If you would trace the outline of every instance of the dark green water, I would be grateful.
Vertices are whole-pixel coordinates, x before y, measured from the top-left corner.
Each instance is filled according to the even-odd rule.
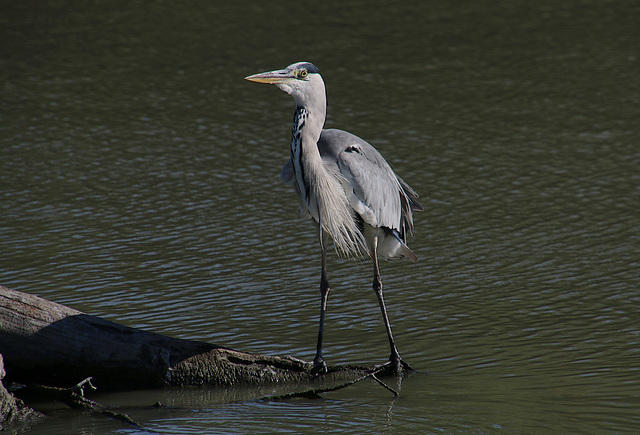
[[[416,216],[416,234],[410,244],[421,261],[382,263],[387,301],[400,352],[419,372],[404,380],[397,401],[378,385],[364,383],[314,401],[264,403],[247,400],[263,392],[196,389],[144,392],[100,396],[101,401],[118,405],[150,430],[162,433],[495,433],[615,433],[640,431],[640,67],[638,44],[640,7],[636,1],[508,1],[412,2],[393,7],[386,2],[211,2],[167,3],[158,1],[46,2],[29,1],[0,3],[0,284],[126,324],[180,337],[204,340],[248,351],[313,358],[318,311],[319,255],[313,226],[297,218],[295,196],[278,178],[287,157],[293,102],[276,88],[244,82],[243,77],[305,59],[317,64],[329,89],[328,126],[346,129],[370,141],[419,193],[427,211]],[[371,282],[369,262],[330,259],[331,287],[325,342],[328,363],[379,363],[389,353]],[[58,408],[47,423],[33,428],[32,433],[134,433],[120,424]],[[144,409],[159,400],[173,408],[162,410]]]

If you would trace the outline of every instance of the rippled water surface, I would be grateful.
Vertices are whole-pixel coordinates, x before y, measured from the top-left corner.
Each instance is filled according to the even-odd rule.
[[[313,226],[297,217],[294,193],[279,181],[280,166],[287,160],[293,101],[277,89],[244,81],[245,76],[308,59],[320,68],[328,88],[329,127],[344,128],[370,141],[420,194],[426,211],[416,216],[416,233],[410,244],[421,262],[386,262],[381,266],[387,301],[400,352],[419,372],[403,380],[397,401],[375,383],[365,383],[312,400],[271,403],[255,401],[264,391],[172,390],[103,395],[101,401],[120,406],[152,432],[173,433],[327,432],[332,433],[615,433],[640,431],[640,62],[637,41],[640,9],[636,1],[406,2],[396,7],[381,1],[304,3],[224,2],[28,2],[2,3],[0,12],[0,284],[38,295],[126,325],[251,351],[313,359],[318,310],[319,250]],[[369,261],[330,259],[331,288],[324,352],[329,363],[379,363],[389,353],[371,282]],[[46,424],[32,428],[35,433],[134,433],[116,422],[56,408]],[[167,410],[147,409],[156,400],[171,406]]]

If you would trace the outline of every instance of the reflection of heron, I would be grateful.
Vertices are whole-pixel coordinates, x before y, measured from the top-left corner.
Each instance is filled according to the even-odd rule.
[[[325,232],[332,237],[337,251],[344,255],[357,255],[364,250],[373,258],[374,274],[373,287],[377,295],[386,328],[391,350],[389,364],[394,372],[401,373],[402,369],[412,369],[401,358],[395,345],[383,297],[378,258],[408,257],[414,261],[418,259],[406,244],[406,236],[413,231],[413,210],[423,211],[423,207],[417,200],[418,196],[392,169],[376,149],[355,135],[339,130],[323,130],[326,113],[326,99],[325,86],[317,68],[309,62],[299,62],[284,69],[252,75],[245,79],[255,82],[273,84],[293,97],[297,105],[291,140],[291,158],[282,169],[281,176],[284,182],[294,186],[300,203],[300,212],[303,216],[314,219],[317,224],[322,251],[321,306],[317,351],[314,361],[315,372],[327,370],[322,354],[323,325],[329,288],[326,266]]]

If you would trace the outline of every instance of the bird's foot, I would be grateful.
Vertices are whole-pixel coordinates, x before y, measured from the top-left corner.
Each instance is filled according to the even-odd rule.
[[[379,371],[388,374],[397,376],[401,376],[403,373],[415,371],[410,365],[403,360],[398,353],[392,353],[388,362],[373,367],[373,371]]]
[[[313,375],[317,376],[321,374],[325,374],[329,371],[328,370],[327,366],[324,360],[321,356],[316,356],[314,359],[314,367],[311,372]]]

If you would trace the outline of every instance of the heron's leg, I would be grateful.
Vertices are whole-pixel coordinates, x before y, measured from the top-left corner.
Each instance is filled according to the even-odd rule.
[[[409,370],[413,370],[407,363],[402,360],[396,347],[384,300],[382,289],[382,283],[379,268],[377,254],[377,247],[378,237],[376,236],[373,240],[373,245],[372,254],[374,270],[373,288],[376,293],[381,310],[389,342],[391,354],[390,353],[389,363],[392,369],[396,374],[400,374],[403,368]]]
[[[321,298],[321,307],[317,345],[317,351],[314,360],[314,367],[313,371],[316,373],[327,372],[327,367],[322,355],[322,346],[324,325],[324,321],[326,309],[328,294],[330,289],[327,276],[326,259],[326,251],[322,245],[322,267],[320,288]]]

